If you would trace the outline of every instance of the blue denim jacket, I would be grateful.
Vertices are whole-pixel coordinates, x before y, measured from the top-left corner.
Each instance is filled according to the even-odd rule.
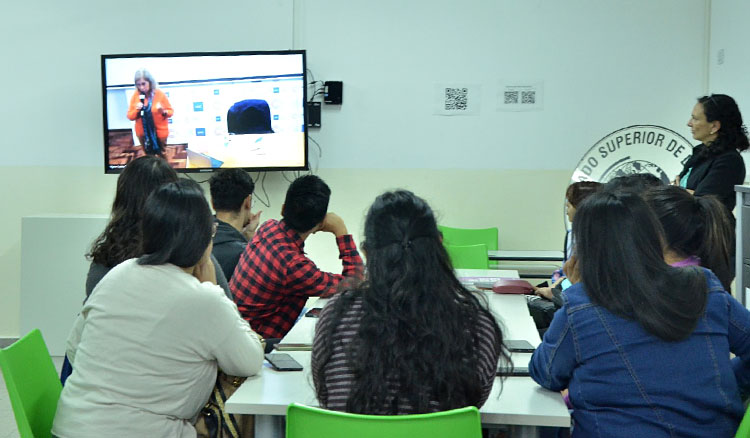
[[[678,342],[666,342],[648,333],[635,321],[623,319],[592,303],[580,282],[563,293],[565,304],[555,315],[542,343],[532,356],[529,366],[531,377],[543,387],[556,391],[568,388],[575,424],[573,437],[733,437],[744,412],[729,353],[733,351],[745,364],[750,362],[750,313],[724,290],[714,274],[704,269],[709,289],[706,312],[689,338]],[[750,367],[734,366],[738,373],[747,373]],[[749,376],[737,375],[739,381],[746,381]]]

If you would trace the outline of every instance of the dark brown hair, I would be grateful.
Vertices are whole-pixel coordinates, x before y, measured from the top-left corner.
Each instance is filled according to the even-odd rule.
[[[573,207],[577,207],[585,198],[599,190],[602,185],[601,183],[593,181],[580,181],[570,184],[567,189],[565,196],[568,201]]]
[[[136,159],[130,162],[118,178],[115,198],[113,203],[110,221],[104,231],[93,244],[87,257],[95,263],[110,268],[130,258],[141,256],[141,237],[140,226],[144,205],[149,195],[164,183],[177,181],[178,177],[176,173],[164,159],[154,156],[148,155]]]

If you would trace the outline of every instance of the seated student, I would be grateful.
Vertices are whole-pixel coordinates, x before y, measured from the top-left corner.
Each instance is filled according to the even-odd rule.
[[[112,207],[111,218],[102,234],[95,240],[90,251],[86,256],[91,262],[85,284],[86,301],[100,280],[115,266],[126,260],[143,255],[141,245],[141,225],[144,204],[149,195],[164,183],[178,181],[177,174],[164,159],[153,155],[146,155],[131,161],[118,177],[115,197]],[[227,281],[217,262],[211,257],[216,271],[217,284],[221,286],[227,296],[231,298]],[[71,364],[66,356],[61,371],[61,381],[64,385],[72,370]]]
[[[548,327],[556,310],[562,307],[562,291],[570,285],[565,274],[565,267],[554,272],[551,279],[551,286],[536,287],[535,292],[541,299],[530,297],[529,304],[529,310],[537,328],[542,332]],[[570,184],[566,190],[566,213],[568,220],[572,225],[577,206],[586,198],[599,190],[602,184],[594,181],[580,181]],[[564,262],[568,262],[573,256],[573,241],[570,230],[566,231],[564,247]]]
[[[216,213],[217,231],[213,241],[213,255],[220,264],[226,278],[230,280],[241,255],[247,244],[252,238],[258,226],[261,211],[254,214],[251,211],[254,183],[251,177],[244,171],[240,169],[223,169],[213,174],[209,181],[212,205]]]
[[[531,377],[543,387],[553,390],[569,389],[574,421],[573,437],[596,436],[604,437],[733,436],[744,412],[730,358],[730,351],[746,364],[750,359],[750,312],[727,293],[717,278],[707,269],[694,267],[676,268],[665,263],[662,250],[663,236],[659,222],[644,200],[632,193],[611,193],[604,190],[589,197],[577,210],[573,230],[576,241],[577,272],[581,280],[565,291],[563,308],[557,312],[541,344],[534,353],[529,365]]]
[[[732,279],[730,260],[734,242],[734,226],[728,212],[717,198],[711,195],[696,197],[684,189],[676,186],[663,186],[650,189],[644,195],[644,199],[655,213],[663,228],[666,242],[665,259],[671,266],[702,266],[711,270],[720,280],[725,290],[730,291]]]
[[[210,259],[213,224],[210,209],[199,186],[191,180],[181,180],[158,188],[145,203],[141,227],[144,256],[119,263],[103,277],[84,306],[68,339],[67,354],[75,369],[61,393],[51,433],[61,438],[117,436],[158,437],[194,437],[196,432],[191,422],[205,404],[216,382],[217,366],[230,375],[249,376],[258,373],[262,367],[263,351],[260,340],[240,316],[235,305],[215,283],[215,271]]]
[[[602,184],[594,181],[579,181],[570,184],[566,190],[565,196],[566,200],[566,215],[571,225],[573,220],[577,206],[587,197],[599,190]],[[565,262],[573,255],[573,240],[571,237],[571,230],[567,229],[564,244],[564,257],[563,261]],[[560,285],[565,277],[562,268],[554,272],[552,278],[552,287]],[[549,288],[539,288],[545,290],[540,292],[549,292],[539,294],[551,299]],[[538,293],[541,291],[537,290]]]
[[[362,275],[362,260],[357,251],[354,241],[342,219],[334,213],[327,212],[331,189],[316,175],[305,175],[293,181],[287,192],[285,202],[282,206],[282,221],[268,220],[258,230],[242,255],[230,283],[230,288],[241,313],[257,333],[268,339],[282,338],[292,327],[309,297],[332,294],[344,276]],[[328,232],[335,235],[340,257],[343,263],[343,273],[339,275],[321,271],[304,253],[304,242],[312,234],[319,231]]]
[[[178,181],[178,175],[163,158],[151,155],[146,155],[131,161],[118,177],[115,197],[112,207],[111,218],[104,231],[93,244],[87,257],[92,261],[85,283],[86,297],[90,295],[97,284],[109,270],[125,260],[142,255],[140,230],[144,204],[149,195],[164,183]],[[229,290],[226,278],[217,264],[216,269],[217,281],[229,297]],[[216,260],[211,260],[216,264]]]
[[[433,212],[424,200],[407,191],[386,192],[377,198],[367,214],[363,247],[367,257],[367,278],[356,286],[353,281],[326,305],[317,324],[311,360],[313,380],[320,405],[329,409],[358,413],[387,415],[423,413],[484,404],[494,383],[499,357],[503,363],[509,360],[503,346],[503,333],[480,296],[467,291],[456,278],[439,234]]]

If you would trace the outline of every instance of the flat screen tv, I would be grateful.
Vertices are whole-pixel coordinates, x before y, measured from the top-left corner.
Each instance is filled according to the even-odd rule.
[[[308,169],[306,114],[306,53],[301,51],[131,54],[101,55],[105,173],[118,173],[133,159],[146,154],[162,155],[178,172],[204,172],[219,168],[241,168],[250,171],[283,170],[304,170]]]

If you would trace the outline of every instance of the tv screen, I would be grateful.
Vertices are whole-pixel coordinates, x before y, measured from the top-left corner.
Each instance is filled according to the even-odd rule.
[[[307,170],[306,87],[306,67],[305,50],[293,51],[101,55],[103,106],[105,173],[118,173],[133,159],[146,154],[162,155],[178,172],[199,172],[222,168],[241,168],[254,171],[267,170]]]

